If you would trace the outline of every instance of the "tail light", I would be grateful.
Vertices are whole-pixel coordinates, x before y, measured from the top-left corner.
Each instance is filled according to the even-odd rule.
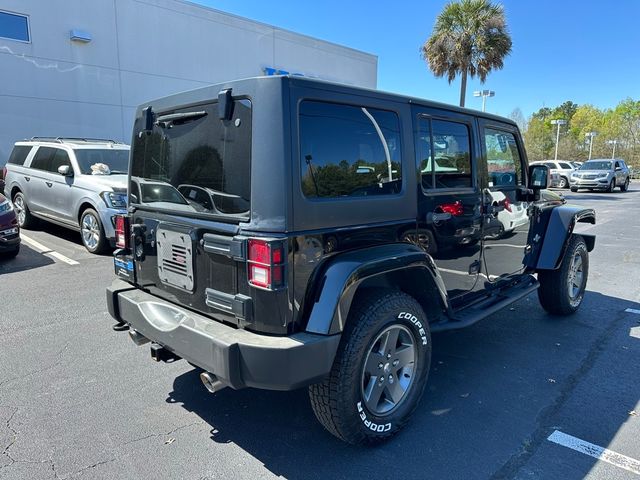
[[[257,239],[249,239],[247,251],[248,279],[248,283],[255,287],[271,290],[275,290],[283,287],[285,278],[285,255],[284,242],[280,241],[269,241]]]
[[[511,207],[511,203],[508,198],[505,198],[504,203],[503,201],[504,209],[511,213],[512,211]]]
[[[464,212],[463,205],[461,201],[455,201],[457,202],[443,204],[438,207],[443,213],[448,213],[454,216],[462,216]]]
[[[115,218],[115,233],[116,247],[125,249],[129,248],[129,238],[128,217],[124,215],[117,215]]]

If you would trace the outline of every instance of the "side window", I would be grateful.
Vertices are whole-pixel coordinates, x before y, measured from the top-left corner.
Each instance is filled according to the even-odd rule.
[[[519,185],[523,185],[522,170],[522,162],[515,137],[512,133],[498,130],[490,128],[486,128],[484,133],[488,173],[488,187],[506,187]]]
[[[559,162],[559,165],[561,169],[572,169],[572,167],[567,163],[563,162]]]
[[[55,153],[52,158],[50,166],[50,171],[56,173],[58,172],[58,167],[66,165],[71,167],[69,157],[66,151],[62,149],[56,149]]]
[[[471,154],[469,129],[465,124],[434,119],[432,120],[424,117],[419,120],[419,144],[417,149],[420,156],[419,161],[419,167],[421,174],[423,188],[428,189],[468,188],[472,186]]]
[[[23,165],[32,147],[30,146],[15,146],[13,149],[7,162],[10,164]]]
[[[615,167],[613,168],[616,168],[621,167],[620,162],[616,161],[615,163]]]
[[[50,170],[51,161],[56,149],[48,147],[39,147],[30,165],[31,168],[36,169],[43,170],[47,171]]]
[[[300,129],[300,159],[302,191],[307,198],[331,198],[398,194],[402,186],[400,129],[398,116],[392,112],[377,109],[313,101],[303,101],[300,105],[299,117]]]

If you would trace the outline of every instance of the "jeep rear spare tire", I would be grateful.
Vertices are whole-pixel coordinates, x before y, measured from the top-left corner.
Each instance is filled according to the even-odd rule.
[[[560,266],[557,270],[539,271],[538,278],[540,285],[538,292],[539,300],[542,306],[547,312],[557,315],[568,315],[574,313],[579,307],[582,302],[587,282],[589,263],[587,246],[583,238],[579,235],[572,235]]]
[[[386,440],[399,431],[408,421],[421,398],[429,372],[431,353],[431,341],[427,319],[419,303],[413,298],[401,292],[390,290],[372,290],[356,298],[352,307],[331,372],[323,382],[309,387],[311,403],[316,416],[326,429],[338,438],[351,444],[376,443]]]

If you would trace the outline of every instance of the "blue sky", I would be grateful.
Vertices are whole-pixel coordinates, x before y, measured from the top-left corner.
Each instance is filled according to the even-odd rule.
[[[496,97],[487,99],[487,111],[507,116],[517,106],[528,116],[544,105],[553,107],[567,100],[580,104],[589,103],[601,108],[612,107],[627,96],[640,100],[640,0],[617,0],[606,2],[591,0],[504,0],[504,5],[513,43],[513,52],[506,60],[504,69],[491,74],[483,87],[477,79],[470,79],[467,92],[467,107],[481,109],[481,100],[472,96],[472,90],[483,88],[496,90]],[[326,0],[322,2],[235,0],[194,0],[199,3],[227,12],[378,55],[378,89],[457,104],[459,96],[459,79],[449,85],[446,79],[436,79],[419,56],[419,48],[431,33],[436,17],[447,1],[436,0],[384,2],[356,0]]]

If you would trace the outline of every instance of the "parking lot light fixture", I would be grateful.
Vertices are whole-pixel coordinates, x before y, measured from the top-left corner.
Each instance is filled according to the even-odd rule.
[[[594,138],[598,133],[594,131],[589,132],[585,133],[585,137],[588,137],[589,139],[589,158],[587,159],[591,160],[592,156],[592,149]]]
[[[616,146],[618,141],[619,140],[616,139],[612,140],[608,140],[607,143],[608,144],[613,146],[612,157],[610,158],[614,159],[615,157]]]
[[[559,139],[560,129],[561,125],[563,125],[567,124],[567,121],[563,119],[555,119],[550,121],[552,125],[557,125],[557,133],[556,138],[555,153],[554,160],[557,161],[558,155],[558,149]]]
[[[473,94],[476,97],[482,97],[482,112],[485,112],[486,102],[486,98],[495,96],[495,91],[489,90],[477,90],[479,91],[474,91]]]

